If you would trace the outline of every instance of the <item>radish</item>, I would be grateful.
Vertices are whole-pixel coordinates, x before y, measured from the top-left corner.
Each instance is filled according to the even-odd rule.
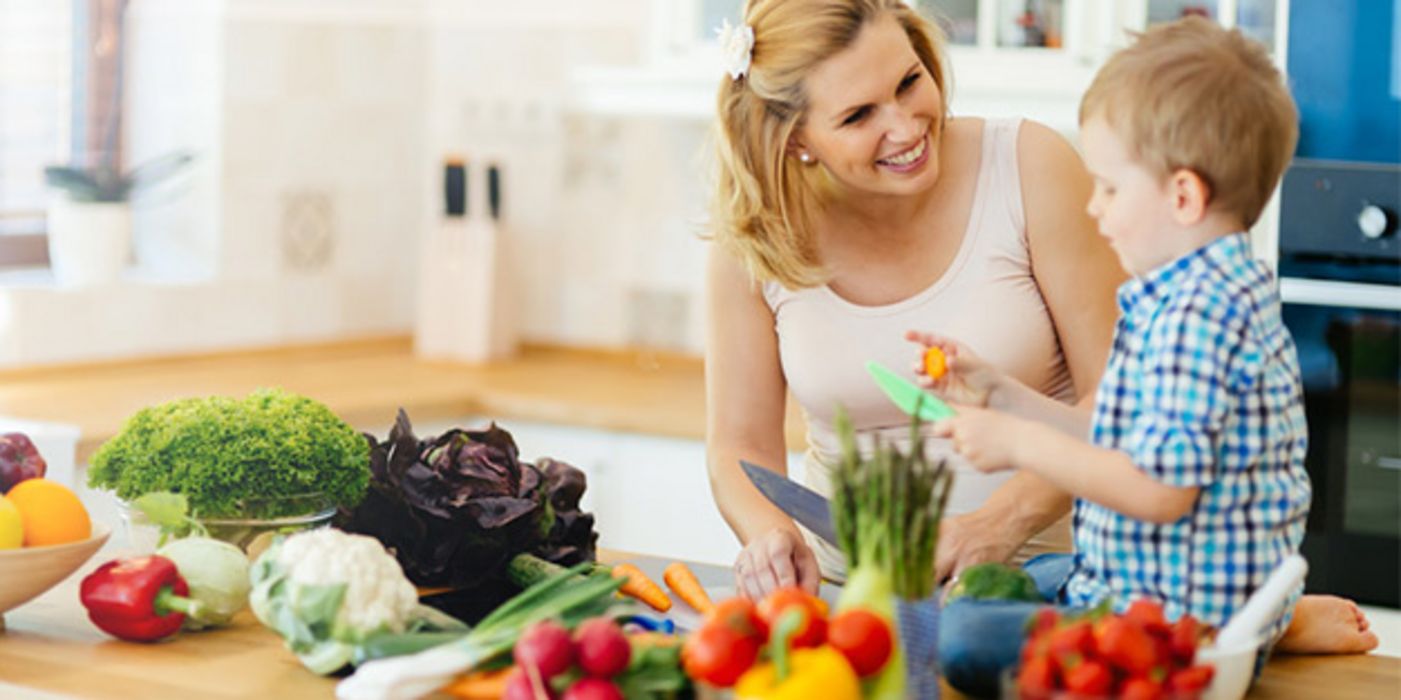
[[[631,656],[631,646],[620,628],[611,619],[601,617],[588,620],[581,624],[576,631],[574,639],[576,647],[578,664],[587,675],[601,678],[611,678],[628,668]]]
[[[567,630],[558,624],[549,620],[543,620],[528,627],[521,635],[514,648],[514,660],[524,670],[535,669],[543,680],[547,681],[569,669],[574,660],[574,648]]]
[[[624,696],[615,684],[610,681],[598,678],[586,677],[573,684],[564,694],[562,700],[624,700]]]
[[[517,669],[508,677],[506,685],[502,695],[502,700],[537,700],[543,696],[538,696],[535,689],[532,685],[528,673],[523,669]],[[543,687],[544,697],[552,700],[557,696],[547,683]]]

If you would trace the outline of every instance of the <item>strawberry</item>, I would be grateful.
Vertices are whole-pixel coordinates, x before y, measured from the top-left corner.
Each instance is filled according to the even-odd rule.
[[[1147,598],[1140,598],[1130,604],[1122,617],[1138,624],[1151,634],[1165,636],[1169,633],[1170,627],[1166,620],[1161,603],[1155,600]]]
[[[1172,624],[1170,635],[1170,647],[1173,658],[1178,664],[1186,666],[1191,665],[1195,657],[1201,633],[1200,623],[1190,615],[1185,614]]]
[[[1060,621],[1060,616],[1058,612],[1054,607],[1047,606],[1039,609],[1036,612],[1030,619],[1029,624],[1029,636],[1035,637],[1049,632],[1055,629]]]
[[[1121,617],[1106,617],[1096,624],[1094,630],[1095,646],[1100,658],[1131,675],[1140,675],[1148,671],[1155,664],[1155,650],[1152,637],[1141,627]]]
[[[1017,678],[1017,686],[1021,697],[1028,700],[1034,700],[1047,697],[1055,690],[1057,683],[1055,671],[1048,657],[1038,656],[1031,659],[1023,664]]]
[[[1064,673],[1065,689],[1073,693],[1094,697],[1106,696],[1110,692],[1113,682],[1113,674],[1107,665],[1099,661],[1085,661]]]
[[[1203,690],[1209,685],[1214,675],[1214,667],[1207,665],[1197,665],[1176,671],[1169,676],[1167,683],[1167,690],[1174,692],[1192,693]]]
[[[1120,689],[1117,697],[1121,700],[1161,700],[1164,696],[1164,691],[1161,685],[1145,677],[1134,677],[1127,680]]]
[[[1049,652],[1056,663],[1062,668],[1071,668],[1090,656],[1094,652],[1095,644],[1092,624],[1087,621],[1074,621],[1051,632],[1049,639]]]

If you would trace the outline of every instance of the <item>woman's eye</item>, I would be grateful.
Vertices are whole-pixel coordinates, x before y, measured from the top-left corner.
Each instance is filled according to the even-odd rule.
[[[869,108],[863,107],[856,110],[846,117],[842,122],[843,126],[854,124],[865,118],[869,112]]]
[[[915,84],[921,75],[917,72],[911,74],[901,81],[896,92],[902,93]]]

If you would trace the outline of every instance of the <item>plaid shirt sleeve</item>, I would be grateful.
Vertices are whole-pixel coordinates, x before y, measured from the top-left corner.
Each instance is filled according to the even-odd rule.
[[[1161,482],[1174,487],[1197,487],[1209,485],[1218,478],[1217,446],[1228,417],[1232,388],[1244,379],[1238,370],[1247,325],[1238,304],[1225,303],[1210,292],[1186,291],[1172,301],[1152,320],[1142,358],[1141,395],[1145,400],[1134,418],[1125,443],[1135,464]]]

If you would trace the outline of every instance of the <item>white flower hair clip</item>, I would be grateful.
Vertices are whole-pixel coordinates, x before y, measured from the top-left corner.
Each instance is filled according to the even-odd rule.
[[[726,18],[717,30],[718,38],[725,69],[734,81],[744,76],[750,68],[752,53],[755,41],[753,29],[748,25],[743,23],[737,26],[731,26]]]

